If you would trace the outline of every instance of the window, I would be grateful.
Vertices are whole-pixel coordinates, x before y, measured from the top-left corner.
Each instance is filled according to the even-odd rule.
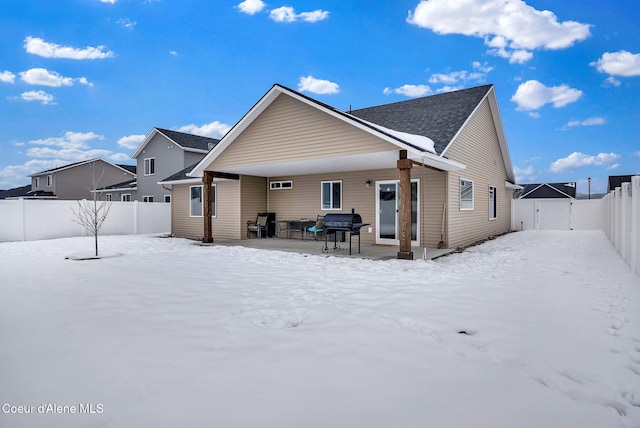
[[[203,203],[202,190],[203,186],[202,185],[198,186],[190,186],[190,215],[193,217],[203,217]],[[216,185],[211,185],[211,216],[214,217],[216,216]]]
[[[170,203],[171,201],[171,195],[164,195],[164,202],[166,203]]]
[[[145,158],[144,161],[144,175],[155,175],[155,158]]]
[[[460,210],[473,210],[474,208],[473,181],[464,179],[460,179]]]
[[[122,194],[121,197],[121,201],[124,202],[130,202],[131,200],[131,194]]]
[[[496,187],[490,185],[489,190],[489,219],[496,219],[497,217],[497,196]]]
[[[35,187],[36,188],[40,187],[40,177],[35,177],[35,181],[34,185]]]
[[[51,187],[52,185],[53,177],[52,175],[48,175],[47,178],[47,187]]]
[[[293,182],[292,180],[288,180],[286,181],[276,181],[270,182],[270,190],[274,190],[291,189],[293,188]]]
[[[112,201],[112,195],[111,193],[107,193],[105,196],[105,200],[108,201]]]
[[[154,196],[152,195],[148,196],[143,196],[143,202],[153,202],[154,200]]]
[[[340,210],[342,207],[342,197],[341,193],[342,181],[322,181],[321,184],[321,210]]]

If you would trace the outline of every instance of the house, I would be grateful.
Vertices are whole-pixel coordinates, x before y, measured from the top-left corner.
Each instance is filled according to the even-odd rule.
[[[567,182],[565,183],[548,183],[526,184],[522,184],[523,189],[518,191],[516,195],[516,199],[546,199],[567,198],[576,199],[576,182]]]
[[[97,158],[69,164],[30,175],[32,181],[31,188],[26,197],[30,198],[72,200],[89,199],[93,198],[92,190],[96,187],[93,182],[94,178],[98,181],[98,186],[111,185],[134,179],[136,175],[131,166],[114,164],[102,159]]]
[[[211,241],[215,238],[242,239],[246,237],[246,223],[265,211],[277,213],[277,220],[311,218],[329,213],[348,213],[355,209],[370,226],[362,228],[362,243],[399,245],[398,258],[412,258],[411,245],[434,247],[441,241],[450,249],[509,231],[511,226],[511,203],[515,179],[493,84],[347,112],[337,109],[279,84],[275,84],[192,170],[161,183],[172,188],[172,231],[175,235]],[[203,192],[210,185],[211,192]]]
[[[136,160],[138,174],[137,179],[117,186],[106,187],[100,190],[103,194],[111,194],[112,200],[151,202],[171,202],[171,190],[157,183],[162,179],[201,160],[220,140],[216,139],[155,127],[151,131],[136,149],[131,157]]]
[[[4,190],[0,190],[0,199],[5,199],[14,198],[25,197],[31,189],[31,185],[25,185],[27,186],[22,186],[10,189]]]

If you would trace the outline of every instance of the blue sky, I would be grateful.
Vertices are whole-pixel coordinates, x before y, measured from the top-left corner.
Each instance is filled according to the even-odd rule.
[[[489,83],[494,83],[516,175],[519,183],[577,181],[579,193],[587,193],[587,176],[592,178],[591,192],[604,192],[608,175],[640,173],[640,6],[636,1],[588,2],[573,0],[409,0],[353,2],[318,0],[265,1],[155,0],[3,0],[0,23],[0,189],[26,184],[31,173],[87,158],[102,157],[113,162],[128,163],[136,145],[156,126],[220,138],[275,83],[283,84],[340,109],[360,108]]]

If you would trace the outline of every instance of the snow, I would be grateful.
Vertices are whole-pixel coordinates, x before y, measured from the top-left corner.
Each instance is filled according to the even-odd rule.
[[[64,260],[69,254],[92,248],[90,237],[0,244],[0,427],[174,427],[178,426],[275,427],[640,427],[640,281],[621,260],[600,231],[534,231],[514,233],[435,261],[376,261],[219,246],[197,246],[191,241],[150,236],[99,238],[102,251],[123,254],[119,257],[82,261]]]
[[[356,120],[366,124],[385,133],[395,137],[424,151],[427,151],[431,153],[436,154],[434,142],[433,140],[425,136],[395,130],[373,123],[367,121],[361,118],[355,117]]]

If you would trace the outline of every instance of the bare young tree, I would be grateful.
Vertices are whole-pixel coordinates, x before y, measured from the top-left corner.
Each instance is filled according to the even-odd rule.
[[[95,255],[97,258],[99,254],[98,247],[98,234],[109,213],[111,206],[111,201],[99,201],[99,193],[97,190],[100,182],[104,174],[104,168],[98,177],[96,177],[95,168],[96,160],[91,164],[92,174],[92,180],[91,191],[93,196],[92,200],[87,200],[77,201],[78,205],[77,210],[72,209],[75,219],[71,220],[80,225],[94,236],[95,246]]]

